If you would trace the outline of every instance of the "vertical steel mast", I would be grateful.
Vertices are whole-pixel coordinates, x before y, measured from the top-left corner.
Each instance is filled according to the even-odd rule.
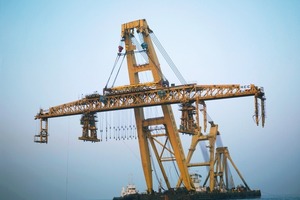
[[[151,165],[149,143],[154,144],[154,138],[148,128],[149,125],[162,125],[165,127],[166,135],[166,140],[170,142],[175,157],[172,159],[176,161],[183,183],[188,190],[192,189],[187,166],[183,149],[171,107],[171,105],[161,105],[163,116],[159,116],[149,119],[145,119],[144,111],[144,107],[134,108],[135,117],[137,128],[141,159],[148,191],[150,194],[153,190],[152,172]],[[142,72],[150,71],[153,77],[153,84],[162,84],[160,85],[168,84],[162,73],[160,66],[150,35],[151,31],[145,19],[122,24],[122,38],[125,43],[125,47],[127,58],[128,71],[130,80],[130,85],[142,84],[138,74]],[[135,33],[142,34],[143,42],[141,45],[145,51],[148,58],[148,63],[140,65],[137,64],[135,53],[136,47],[133,41]],[[162,160],[158,156],[157,158],[167,186],[170,187],[169,182],[164,169],[163,168]],[[155,145],[152,145],[154,152],[157,152]],[[152,123],[145,123],[150,121]]]

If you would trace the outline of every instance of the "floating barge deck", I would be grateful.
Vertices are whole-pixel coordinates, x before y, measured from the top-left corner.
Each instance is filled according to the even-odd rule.
[[[261,196],[261,191],[259,190],[236,191],[231,191],[221,192],[217,191],[209,192],[190,192],[183,190],[178,190],[174,191],[168,191],[160,193],[156,192],[152,194],[134,194],[128,195],[121,197],[114,197],[113,200],[206,200],[225,199],[241,199],[260,198]]]

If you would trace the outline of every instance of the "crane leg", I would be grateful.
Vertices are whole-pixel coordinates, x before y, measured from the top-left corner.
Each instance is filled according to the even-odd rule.
[[[215,186],[214,168],[214,161],[215,147],[216,137],[218,130],[218,125],[214,125],[216,124],[212,125],[210,130],[209,137],[209,151],[210,155],[209,166],[209,180],[210,178],[209,186],[211,190],[213,190]]]
[[[258,127],[259,123],[259,112],[258,105],[258,101],[257,97],[254,98],[255,102],[255,121]]]
[[[135,115],[137,129],[138,139],[139,144],[142,167],[144,172],[144,176],[146,181],[147,189],[147,193],[149,193],[149,194],[153,192],[153,187],[152,172],[150,156],[149,145],[147,139],[147,131],[146,133],[143,129],[142,121],[143,123],[144,116],[143,109],[141,108],[136,108],[134,109]]]
[[[34,142],[39,143],[47,143],[48,141],[48,119],[46,118],[41,118],[40,121],[40,130],[39,134],[34,136]]]
[[[261,108],[262,122],[262,127],[264,127],[265,121],[265,98],[261,98]]]
[[[162,108],[164,115],[166,126],[167,132],[171,145],[173,148],[175,158],[180,172],[180,176],[182,177],[183,185],[184,183],[186,189],[190,191],[194,189],[192,184],[190,178],[187,166],[187,162],[184,153],[181,142],[175,122],[172,110],[170,105],[162,105]]]

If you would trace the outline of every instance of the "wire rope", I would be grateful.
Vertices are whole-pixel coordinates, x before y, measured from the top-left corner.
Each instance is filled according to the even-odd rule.
[[[69,174],[69,145],[70,141],[69,143],[70,128],[70,120],[68,120],[68,130],[67,145],[67,164],[66,169],[67,167],[66,172],[66,195],[65,193],[66,200],[68,199],[68,190]]]
[[[179,179],[179,176],[180,178],[178,170],[175,164],[174,160],[172,160],[172,163],[176,173]],[[168,141],[168,148],[171,149],[170,144]],[[172,157],[171,151],[170,153],[169,151],[170,157]]]
[[[159,67],[158,68],[158,64],[154,62],[154,60],[147,54],[145,50],[141,49],[141,45],[140,44],[135,37],[134,35],[133,38],[135,40],[132,40],[133,42],[137,47],[139,51],[137,52],[143,52],[142,56],[143,56],[146,62],[148,61],[149,63],[148,59],[148,57],[157,69],[159,73],[159,75],[164,79],[162,80],[167,80],[166,78]]]
[[[155,166],[151,152],[152,151],[149,151],[151,160],[152,167],[157,181],[160,187],[164,190],[165,190],[162,186],[160,181],[159,180],[159,179]]]
[[[148,62],[148,56],[146,52],[147,51],[143,49],[142,50],[141,45],[135,37],[136,36],[132,36],[131,39],[133,43],[134,43],[138,50],[137,52],[141,54],[145,61],[146,62]]]
[[[159,40],[158,39],[152,31],[150,34],[150,38],[151,37],[153,42],[154,42],[156,46],[167,62],[178,79],[181,83],[181,84],[185,84],[187,83],[182,75],[179,71],[178,69],[166,51],[163,47]]]
[[[120,54],[118,54],[115,60],[112,71],[111,72],[105,87],[106,89],[113,73],[116,66],[119,60],[120,56]]]
[[[125,54],[126,55],[125,53],[118,69],[117,73],[113,82],[112,87],[113,87],[118,76],[122,65],[125,58]]]

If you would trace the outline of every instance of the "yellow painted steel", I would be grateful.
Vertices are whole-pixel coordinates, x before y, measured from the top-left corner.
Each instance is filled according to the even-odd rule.
[[[132,22],[128,23],[122,25],[122,36],[125,43],[125,48],[127,56],[128,71],[130,79],[130,85],[132,85],[134,89],[141,84],[139,77],[139,72],[142,72],[146,70],[151,71],[153,78],[155,84],[163,80],[162,74],[157,57],[149,33],[150,31],[145,19]],[[167,135],[166,135],[169,139],[174,152],[174,156],[177,162],[178,167],[181,175],[182,175],[184,184],[187,189],[191,191],[191,185],[187,167],[185,160],[184,162],[185,157],[178,133],[171,107],[170,105],[160,105],[163,111],[164,117],[164,126],[166,127]],[[144,174],[147,186],[147,192],[151,194],[153,189],[152,176],[152,172],[150,159],[148,138],[146,129],[142,126],[145,119],[144,114],[143,108],[134,108],[137,127],[140,152]],[[145,64],[141,67],[137,66],[134,51],[136,47],[133,44],[132,38],[134,34],[134,30],[142,34],[144,42],[147,44],[147,55],[149,58],[149,63]],[[162,171],[165,177],[165,171],[163,167],[161,159],[157,159],[157,160]],[[170,187],[170,185],[167,180],[167,186]],[[152,146],[155,144],[150,140]]]
[[[209,144],[209,159],[210,157],[209,164],[209,180],[210,178],[209,186],[211,190],[215,188],[214,171],[214,163],[215,149],[216,135],[218,131],[218,125],[212,125],[210,132],[208,136]]]
[[[143,108],[139,107],[140,108],[134,108],[135,117],[137,129],[138,137],[140,152],[141,160],[148,193],[152,193],[153,189],[152,171],[151,164],[149,148],[147,137],[147,133],[144,132],[143,127],[143,121],[145,120]],[[140,20],[135,22],[127,23],[122,25],[122,37],[125,42],[125,48],[127,56],[127,62],[130,84],[133,88],[140,84],[138,73],[136,69],[137,64],[134,52],[136,48],[133,44],[131,37],[135,28],[139,28],[142,27],[147,28],[146,24],[142,23],[144,22]]]
[[[237,98],[241,97],[254,96],[261,99],[261,105],[263,105],[265,100],[264,93],[261,88],[251,84],[250,90],[241,90],[239,84],[231,85],[200,85],[190,84],[188,85],[183,85],[167,87],[160,89],[150,89],[143,91],[128,91],[124,93],[112,94],[108,93],[104,95],[99,95],[99,97],[89,98],[86,97],[72,102],[52,107],[45,110],[41,110],[35,117],[35,119],[41,119],[65,116],[76,115],[88,112],[103,112],[107,111],[134,108],[151,106],[169,104],[176,104],[184,102],[189,102],[202,101],[215,100],[229,98]],[[265,115],[262,112],[262,117]],[[260,113],[254,112],[258,115]],[[105,98],[105,101],[101,100]]]
[[[250,96],[254,96],[255,100],[255,117],[257,125],[259,124],[259,112],[261,112],[262,122],[262,126],[264,126],[265,120],[265,98],[263,89],[252,84],[245,87],[238,84],[220,85],[205,85],[187,84],[175,86],[161,83],[167,81],[163,75],[150,35],[152,32],[145,19],[143,19],[123,24],[121,30],[122,41],[124,41],[127,61],[128,73],[130,85],[121,86],[110,88],[105,88],[102,95],[97,93],[86,96],[79,100],[52,107],[46,110],[40,110],[35,117],[35,119],[40,119],[40,133],[35,136],[35,142],[48,143],[48,119],[56,117],[84,114],[83,122],[83,127],[84,135],[78,139],[93,141],[98,141],[96,133],[95,121],[93,114],[98,112],[102,112],[125,109],[134,109],[141,160],[148,193],[153,193],[153,184],[150,148],[152,148],[164,179],[166,185],[170,190],[171,186],[163,163],[168,161],[175,162],[180,172],[177,187],[179,187],[182,183],[187,190],[194,190],[194,186],[191,181],[188,169],[189,167],[204,166],[209,166],[210,189],[214,188],[214,164],[216,134],[218,134],[218,125],[211,123],[210,132],[206,135],[202,135],[199,120],[199,104],[203,105],[204,123],[204,129],[206,129],[207,118],[205,101],[229,98],[234,98]],[[198,142],[206,139],[209,143],[210,160],[206,162],[196,163],[191,163],[191,159]],[[141,34],[145,46],[144,50],[148,58],[148,63],[138,65],[135,55],[136,47],[133,41],[135,33]],[[182,104],[182,123],[178,131],[175,121],[172,109],[171,104]],[[179,132],[190,134],[192,138],[190,148],[186,158],[180,139]],[[145,118],[144,107],[159,106],[164,116],[157,116],[153,118]],[[140,82],[139,73],[146,71],[151,72],[153,82]],[[155,125],[164,126],[165,132],[154,134],[149,131],[149,127]],[[258,99],[261,99],[261,111],[258,110]],[[165,142],[161,142],[156,138],[164,136]],[[164,151],[168,151],[171,157],[164,157]],[[166,147],[169,141],[171,147]],[[196,119],[193,118],[196,113]],[[88,131],[91,131],[90,136]]]
[[[227,147],[218,147],[216,150],[216,155],[214,164],[215,166],[215,174],[214,181],[215,179],[219,186],[219,187],[224,188],[228,188],[229,181],[228,166],[228,161],[226,160],[229,160],[231,164],[234,168],[237,173],[247,189],[248,190],[250,190],[250,187],[248,185],[240,172],[233,161],[229,153],[229,151]],[[225,177],[225,181],[224,179]]]

